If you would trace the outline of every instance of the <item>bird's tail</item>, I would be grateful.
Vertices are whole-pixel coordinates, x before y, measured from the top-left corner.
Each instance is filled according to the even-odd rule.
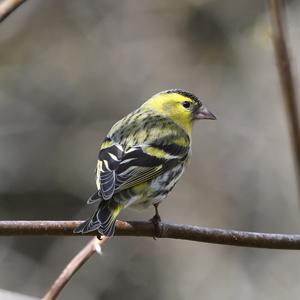
[[[115,227],[115,222],[117,217],[124,206],[122,204],[118,203],[112,199],[108,201],[102,201],[99,205],[98,209],[94,215],[90,218],[78,226],[74,231],[74,233],[79,233],[83,234],[97,230],[100,234],[105,236],[109,236],[109,237],[114,235]]]

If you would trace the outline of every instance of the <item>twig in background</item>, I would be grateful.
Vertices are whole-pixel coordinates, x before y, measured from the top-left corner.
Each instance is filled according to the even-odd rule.
[[[0,2],[0,23],[6,19],[10,14],[22,4],[27,0],[4,0]]]
[[[288,234],[266,233],[250,232],[212,228],[188,225],[181,225],[164,223],[160,223],[160,231],[159,238],[169,238],[186,240],[209,243],[247,247],[274,249],[279,249],[300,250],[300,234]],[[72,232],[83,221],[0,221],[0,236],[33,235],[75,236],[80,237],[82,235],[76,235]],[[155,235],[153,222],[122,221],[117,221],[115,236],[129,236],[152,237]],[[97,235],[96,231],[88,235]]]
[[[273,40],[275,54],[279,76],[280,77],[281,87],[286,108],[288,123],[293,146],[295,160],[296,162],[296,166],[298,189],[299,194],[300,192],[300,128],[299,121],[297,104],[297,100],[291,66],[289,55],[286,43],[285,34],[285,24],[283,15],[282,10],[282,0],[270,0],[270,10],[272,22]]]
[[[52,300],[56,299],[59,294],[72,277],[87,260],[96,252],[101,252],[101,246],[110,238],[104,237],[100,240],[96,237],[94,237],[68,264],[59,276],[55,281],[49,290],[46,294],[42,299],[45,300]]]

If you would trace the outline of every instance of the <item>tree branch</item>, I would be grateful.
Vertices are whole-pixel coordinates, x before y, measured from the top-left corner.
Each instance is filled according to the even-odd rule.
[[[101,252],[101,247],[109,238],[105,237],[100,240],[96,237],[94,237],[76,256],[72,259],[52,285],[50,289],[42,299],[43,300],[52,300],[56,299],[60,292],[73,276],[86,261],[96,252]]]
[[[247,247],[275,249],[281,249],[300,250],[300,234],[288,234],[266,233],[250,232],[212,228],[188,225],[180,225],[174,224],[160,223],[160,238],[167,238],[187,240],[201,242],[227,245]],[[0,236],[27,235],[40,235],[71,236],[81,236],[73,233],[73,231],[82,221],[0,221]],[[155,233],[152,222],[122,221],[117,221],[115,236],[130,236],[153,237]],[[97,232],[88,234],[96,236]]]
[[[283,99],[285,103],[288,122],[289,129],[293,147],[298,183],[298,191],[300,194],[300,126],[298,114],[297,99],[290,60],[285,35],[285,20],[283,16],[282,1],[280,0],[270,0],[270,9],[272,24],[273,38],[273,42],[278,71],[280,79],[283,96]]]
[[[27,0],[3,0],[0,4],[0,23],[5,20],[8,16],[22,4]]]

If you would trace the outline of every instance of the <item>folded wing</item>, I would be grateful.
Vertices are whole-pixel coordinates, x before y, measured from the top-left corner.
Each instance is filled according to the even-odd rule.
[[[158,140],[148,145],[137,145],[125,151],[121,144],[113,143],[104,149],[101,150],[99,154],[97,168],[97,181],[98,191],[87,200],[89,204],[103,200],[110,200],[114,194],[144,182],[149,181],[185,160],[188,154],[189,148],[188,146],[184,147],[177,144]]]

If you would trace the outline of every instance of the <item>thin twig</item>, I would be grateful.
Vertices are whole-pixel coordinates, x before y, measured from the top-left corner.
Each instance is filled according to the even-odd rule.
[[[27,0],[2,0],[0,4],[0,23],[5,20],[8,16],[22,4]]]
[[[159,223],[159,238],[170,238],[220,244],[238,246],[275,249],[279,249],[300,250],[300,235],[290,234],[280,234],[260,233],[229,230],[188,225],[179,225],[173,224]],[[75,236],[73,230],[80,225],[81,221],[0,221],[0,236],[23,235],[62,235],[66,236],[71,235]],[[70,262],[65,268],[43,298],[43,300],[54,300],[77,271],[109,238],[105,237],[100,240],[95,236]],[[154,227],[152,222],[135,222],[117,221],[115,236],[148,236],[153,237],[157,229]],[[98,235],[96,231],[88,235]]]
[[[96,237],[94,237],[68,264],[59,276],[55,281],[49,290],[46,294],[42,299],[45,300],[52,300],[56,299],[60,292],[73,276],[79,269],[95,252],[101,252],[101,247],[109,238],[105,237],[100,240]]]
[[[167,238],[187,240],[201,242],[227,245],[247,247],[275,249],[281,249],[300,250],[300,234],[288,234],[266,233],[250,232],[212,228],[188,225],[183,225],[160,223],[160,238]],[[82,221],[0,221],[0,236],[29,235],[82,236],[73,234],[73,231]],[[155,233],[152,222],[122,221],[117,221],[115,236],[130,236],[153,237]],[[97,235],[96,231],[88,235]]]
[[[273,37],[273,41],[277,66],[281,84],[281,87],[286,108],[288,123],[293,146],[294,155],[296,163],[296,168],[298,183],[298,190],[300,194],[300,126],[298,114],[297,99],[290,60],[285,35],[285,27],[286,29],[285,20],[283,15],[282,0],[270,0],[270,10],[272,22]]]

